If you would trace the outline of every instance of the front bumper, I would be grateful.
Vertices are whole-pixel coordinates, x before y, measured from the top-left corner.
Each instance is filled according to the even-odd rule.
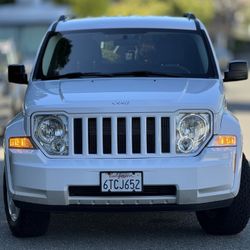
[[[142,159],[50,159],[45,156],[38,150],[8,150],[7,171],[7,181],[9,190],[16,202],[21,202],[35,204],[54,206],[79,206],[83,205],[88,206],[144,206],[174,205],[175,206],[204,204],[213,202],[230,200],[236,196],[239,188],[240,178],[236,175],[234,170],[236,160],[236,147],[228,147],[226,148],[205,148],[200,155],[193,157],[146,158]],[[100,186],[100,171],[142,171],[144,178],[144,185],[175,185],[177,190],[176,195],[138,196],[107,196],[103,197],[99,196],[69,196],[69,186]]]

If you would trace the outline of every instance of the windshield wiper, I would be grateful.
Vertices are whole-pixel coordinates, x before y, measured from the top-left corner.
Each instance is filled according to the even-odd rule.
[[[46,77],[44,80],[48,80],[67,79],[74,79],[88,77],[120,77],[124,76],[145,77],[153,77],[151,76],[160,77],[182,77],[179,75],[171,74],[159,72],[147,71],[130,71],[128,72],[116,72],[112,73],[92,72],[85,72],[87,73],[81,72],[76,72],[59,75],[51,76]]]
[[[99,72],[85,72],[87,73],[81,72],[72,72],[74,73],[69,73],[60,75],[50,76],[47,77],[43,80],[48,80],[65,79],[74,79],[86,77],[108,77],[111,75]]]

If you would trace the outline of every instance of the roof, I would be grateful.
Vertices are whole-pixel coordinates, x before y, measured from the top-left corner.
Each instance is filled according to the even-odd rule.
[[[184,17],[171,17],[163,16],[165,17],[153,16],[142,17],[136,16],[130,16],[128,17],[105,17],[93,18],[75,19],[63,21],[58,22],[56,29],[56,31],[65,31],[97,29],[121,28],[152,28],[173,29],[196,30],[196,26],[194,20]],[[203,25],[201,25],[201,28],[204,29]]]

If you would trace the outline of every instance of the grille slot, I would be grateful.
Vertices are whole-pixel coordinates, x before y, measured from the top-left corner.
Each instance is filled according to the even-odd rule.
[[[140,118],[132,118],[132,152],[135,153],[140,153],[141,151],[141,129]]]
[[[162,117],[161,120],[161,135],[162,139],[161,137],[162,143],[161,147],[162,149],[162,153],[169,153],[170,151],[170,139],[169,141],[170,135],[170,126],[169,117]]]
[[[118,118],[117,121],[117,132],[118,148],[118,154],[125,154],[126,152],[126,122],[125,118]]]
[[[97,127],[96,118],[90,118],[88,121],[88,142],[89,148],[88,146],[89,152],[89,154],[97,154]]]
[[[104,118],[103,121],[103,153],[106,154],[111,154],[112,139],[111,128],[111,118]]]
[[[77,118],[75,119],[74,120],[74,153],[77,154],[82,154],[83,151],[82,150],[82,120],[81,118]]]
[[[102,194],[100,186],[69,186],[69,195],[72,196],[156,196],[154,195],[161,196],[167,196],[165,195],[172,196],[176,196],[176,186],[174,185],[167,185],[157,186],[151,185],[149,186],[144,186],[143,188],[143,192],[139,192],[133,193],[134,192],[106,193],[107,192],[103,193]]]
[[[161,155],[162,154],[170,153],[170,118],[159,114],[147,116],[143,115],[132,116],[130,115],[119,116],[110,114],[109,116],[96,115],[96,117],[86,115],[80,118],[78,117],[73,119],[73,137],[72,144],[73,148],[72,151],[75,155],[96,156],[124,157],[129,156],[133,157]]]
[[[154,117],[150,117],[148,118],[147,119],[147,127],[146,125],[147,131],[147,153],[155,153],[155,119]]]

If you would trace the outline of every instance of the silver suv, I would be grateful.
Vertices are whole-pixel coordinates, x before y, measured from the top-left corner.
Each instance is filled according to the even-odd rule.
[[[16,236],[32,236],[44,234],[49,224],[50,212],[61,210],[188,210],[195,211],[201,226],[208,234],[236,234],[243,230],[249,220],[250,184],[249,165],[242,151],[242,138],[239,122],[226,107],[223,82],[248,79],[247,63],[243,61],[230,62],[228,70],[222,78],[210,39],[204,26],[194,15],[189,14],[179,18],[167,17],[138,17],[92,18],[76,20],[68,20],[62,17],[50,27],[42,43],[32,72],[28,81],[24,65],[9,65],[9,82],[28,84],[23,111],[9,123],[5,135],[4,199],[7,219],[12,233]]]

